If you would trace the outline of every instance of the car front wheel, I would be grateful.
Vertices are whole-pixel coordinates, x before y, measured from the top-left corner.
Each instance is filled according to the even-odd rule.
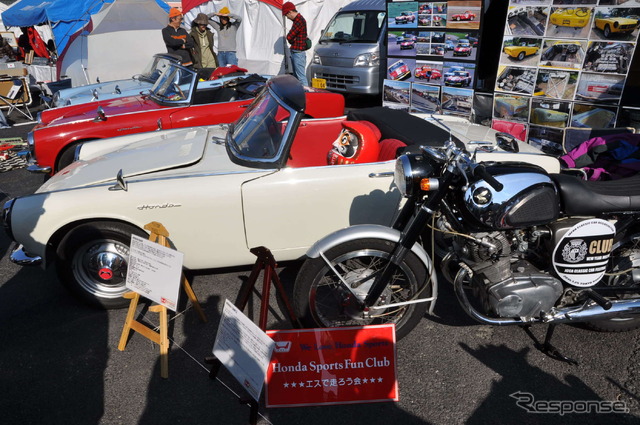
[[[121,296],[128,291],[125,286],[131,236],[133,234],[146,238],[148,234],[137,228],[126,224],[114,222],[96,222],[84,224],[75,228],[62,242],[58,249],[57,273],[62,283],[76,296],[94,306],[106,309],[114,309],[126,307],[130,302]]]
[[[605,25],[603,32],[605,38],[609,38],[611,35],[611,29],[609,25]]]

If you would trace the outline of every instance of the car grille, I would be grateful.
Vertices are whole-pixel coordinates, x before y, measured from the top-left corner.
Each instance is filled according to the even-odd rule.
[[[337,74],[332,74],[320,73],[316,75],[319,78],[325,79],[328,88],[341,89],[346,89],[350,85],[358,84],[360,80],[358,76],[343,75]]]
[[[619,29],[620,28],[622,30],[632,30],[636,28],[636,24],[629,24],[625,25],[620,25]]]

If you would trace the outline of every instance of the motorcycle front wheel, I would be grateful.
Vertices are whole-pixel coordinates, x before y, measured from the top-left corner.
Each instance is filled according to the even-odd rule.
[[[376,274],[388,263],[395,244],[386,240],[372,239],[362,239],[343,243],[325,252],[324,256],[333,267],[329,267],[323,258],[308,259],[301,268],[294,285],[294,308],[297,315],[307,327],[337,327],[395,323],[397,340],[403,338],[413,329],[424,315],[431,302],[422,302],[376,310],[366,316],[357,305],[356,299],[364,300]],[[432,283],[425,285],[429,272],[415,254],[409,253],[398,267],[376,305],[392,304],[432,296]],[[345,283],[351,288],[346,288]]]

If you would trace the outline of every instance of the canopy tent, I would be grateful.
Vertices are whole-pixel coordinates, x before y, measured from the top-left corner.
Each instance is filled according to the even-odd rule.
[[[4,25],[8,27],[23,27],[34,26],[44,23],[49,23],[52,27],[55,44],[59,55],[64,51],[73,35],[87,25],[90,21],[91,16],[97,13],[107,4],[112,4],[116,0],[20,0],[12,5],[5,11],[1,15]],[[166,12],[170,9],[163,0],[153,0]]]
[[[153,0],[118,0],[113,3],[104,5],[102,9],[91,17],[90,22],[70,39],[66,49],[61,53],[58,63],[59,75],[65,75],[71,78],[73,86],[88,84],[97,80],[106,81],[128,78],[137,73],[141,73],[150,60],[153,54],[166,51],[166,47],[162,38],[161,29],[168,24],[168,13]]]
[[[237,54],[240,66],[261,74],[277,74],[285,72],[285,46],[289,46],[284,38],[291,27],[291,22],[282,16],[281,9],[283,0],[183,0],[182,5],[188,30],[192,20],[200,13],[213,13],[226,6],[232,13],[242,17],[243,21],[239,28],[237,40]],[[321,35],[321,31],[338,10],[354,0],[293,0],[297,10],[305,17],[307,24],[309,37],[315,45]],[[314,50],[310,49],[307,53],[307,64],[309,64]]]

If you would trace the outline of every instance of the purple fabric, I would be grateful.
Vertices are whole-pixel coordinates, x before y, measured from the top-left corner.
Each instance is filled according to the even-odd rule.
[[[561,156],[560,160],[569,168],[583,168],[587,173],[590,180],[613,180],[637,174],[640,170],[640,134],[624,133],[592,138],[582,143],[565,155]]]

